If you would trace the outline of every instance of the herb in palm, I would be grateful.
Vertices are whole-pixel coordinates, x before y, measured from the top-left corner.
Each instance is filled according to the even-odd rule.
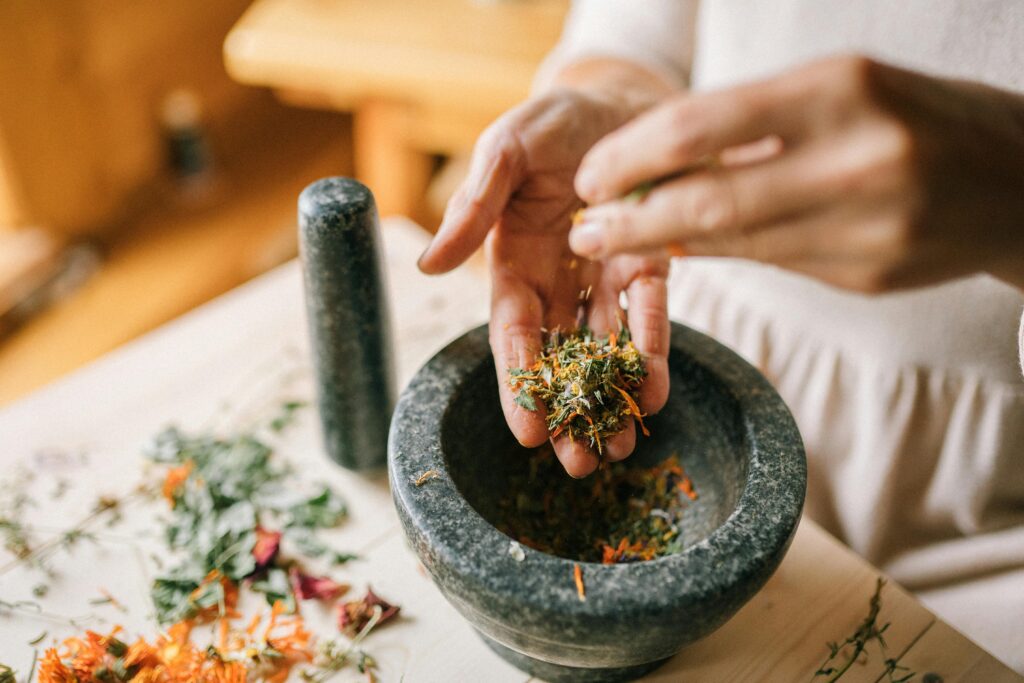
[[[510,493],[498,500],[494,515],[498,528],[523,545],[544,552],[580,561],[610,564],[648,560],[678,552],[683,547],[682,522],[686,509],[698,496],[675,454],[652,467],[639,467],[626,461],[612,464],[585,480],[571,479],[562,469],[550,446],[546,445],[531,454],[527,470],[510,477],[507,483]]]
[[[548,333],[540,356],[532,367],[509,369],[509,385],[517,392],[516,403],[529,410],[538,410],[538,401],[546,410],[547,426],[553,438],[565,433],[570,439],[583,441],[602,454],[605,440],[624,430],[631,419],[636,419],[644,434],[648,434],[637,402],[639,389],[646,377],[645,360],[631,340],[629,332],[625,327],[605,337],[597,336],[585,325],[568,333],[557,329]]]

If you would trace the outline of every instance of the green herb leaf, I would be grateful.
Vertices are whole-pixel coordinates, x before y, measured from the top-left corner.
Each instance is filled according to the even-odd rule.
[[[285,603],[288,613],[294,613],[296,609],[296,603],[292,587],[286,571],[279,568],[268,569],[265,579],[254,581],[251,585],[252,590],[263,593],[268,604],[272,605],[279,600]]]
[[[522,390],[515,396],[515,403],[524,408],[531,411],[536,411],[537,407],[535,399],[526,390]]]
[[[347,515],[347,509],[343,500],[330,488],[325,486],[320,493],[287,510],[289,518],[288,524],[306,528],[329,528],[337,526]]]

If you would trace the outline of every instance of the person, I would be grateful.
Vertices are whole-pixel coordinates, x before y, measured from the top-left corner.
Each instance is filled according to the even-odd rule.
[[[521,444],[534,447],[549,438],[542,415],[516,405],[506,381],[507,368],[530,366],[541,344],[542,328],[573,325],[578,292],[592,287],[586,322],[598,332],[609,331],[623,314],[650,371],[640,397],[641,410],[655,413],[668,398],[668,314],[733,346],[771,379],[793,411],[806,443],[809,473],[806,513],[907,588],[945,619],[1024,674],[1024,389],[1020,357],[1024,332],[1024,4],[1013,0],[861,0],[780,0],[766,4],[734,0],[582,0],[572,6],[561,41],[541,67],[533,97],[499,118],[477,141],[466,180],[452,197],[436,237],[420,259],[421,270],[435,274],[454,268],[486,241],[492,277],[491,339],[506,420]],[[572,476],[586,476],[599,462],[585,446],[562,438],[554,441],[558,458]],[[631,428],[606,443],[609,460],[628,457],[637,436]],[[654,187],[640,202],[622,197],[647,182]],[[583,221],[573,228],[571,217],[584,204]]]

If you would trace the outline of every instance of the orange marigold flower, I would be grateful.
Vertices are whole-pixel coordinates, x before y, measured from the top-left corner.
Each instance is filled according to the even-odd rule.
[[[77,679],[73,671],[67,666],[63,662],[56,648],[48,648],[44,654],[40,662],[40,666],[38,674],[40,683],[77,683]]]
[[[177,490],[188,478],[193,468],[193,462],[189,460],[180,466],[169,469],[166,475],[162,489],[162,493],[173,509],[175,503],[174,496]]]

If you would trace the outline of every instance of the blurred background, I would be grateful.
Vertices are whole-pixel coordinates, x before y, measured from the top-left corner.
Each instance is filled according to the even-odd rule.
[[[295,202],[303,186],[325,175],[354,175],[374,190],[382,215],[405,215],[429,230],[435,229],[448,196],[461,177],[474,139],[492,119],[527,95],[533,72],[560,32],[568,0],[54,0],[3,0],[0,4],[0,404],[7,403],[296,255]]]

